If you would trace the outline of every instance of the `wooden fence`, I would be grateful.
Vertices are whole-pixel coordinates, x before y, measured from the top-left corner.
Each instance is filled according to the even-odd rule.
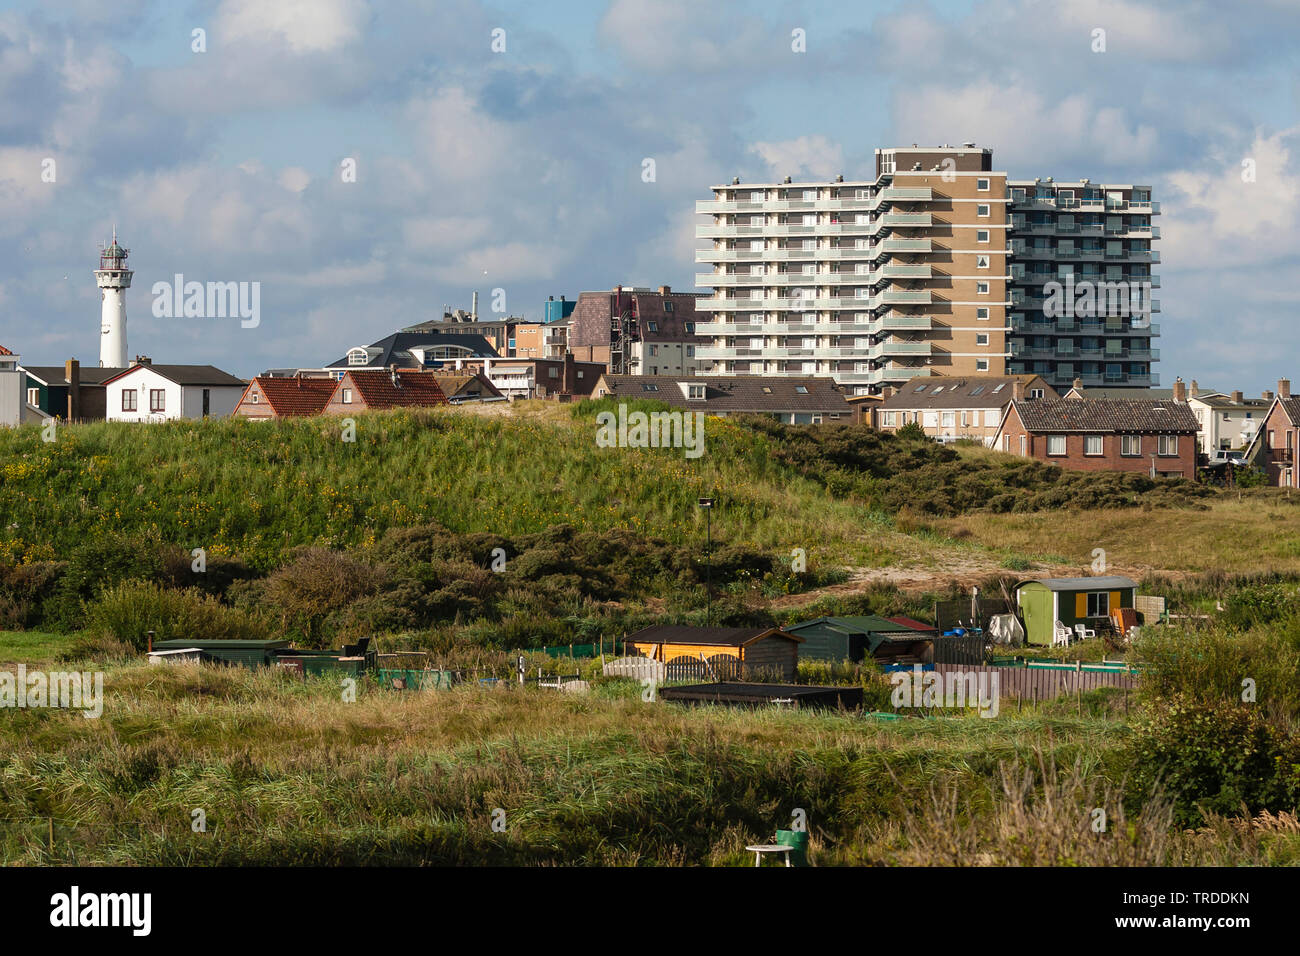
[[[982,635],[968,634],[963,636],[944,637],[940,636],[934,638],[934,663],[956,665],[981,665],[985,657],[985,639]]]
[[[1000,697],[1045,700],[1069,694],[1075,694],[1105,687],[1114,687],[1127,690],[1137,687],[1136,677],[1130,673],[1093,670],[1054,669],[1033,667],[976,667],[948,664],[936,664],[934,670],[939,673],[960,672],[964,674],[998,674],[998,692]]]

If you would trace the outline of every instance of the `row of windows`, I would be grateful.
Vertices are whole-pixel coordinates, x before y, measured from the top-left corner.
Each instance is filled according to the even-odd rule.
[[[1143,453],[1143,437],[1139,435],[1120,435],[1120,456],[1125,457],[1140,457]],[[1178,456],[1178,435],[1158,435],[1156,439],[1156,455],[1163,457]],[[1084,455],[1089,456],[1101,456],[1105,454],[1105,435],[1084,435]],[[1067,435],[1047,435],[1047,456],[1067,456]],[[1011,436],[1007,435],[1005,439],[1008,444]]]
[[[164,389],[149,389],[149,409],[151,413],[166,412],[165,401],[166,393]],[[138,392],[133,389],[121,391],[121,410],[125,412],[133,412],[138,410]]]

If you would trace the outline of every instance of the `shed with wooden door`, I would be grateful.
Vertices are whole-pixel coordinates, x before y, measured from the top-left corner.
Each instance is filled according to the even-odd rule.
[[[758,628],[698,627],[682,625],[658,625],[643,629],[629,636],[626,642],[638,653],[648,658],[670,664],[676,660],[687,659],[727,665],[747,674],[760,672],[774,674],[788,680],[795,677],[799,648],[804,639],[777,627]]]
[[[1135,607],[1137,584],[1129,578],[1117,576],[1098,576],[1092,577],[1035,579],[1020,582],[1016,587],[1016,600],[1025,626],[1026,642],[1030,644],[1052,645],[1055,625],[1058,621],[1073,630],[1078,623],[1090,628],[1107,625],[1114,610]]]

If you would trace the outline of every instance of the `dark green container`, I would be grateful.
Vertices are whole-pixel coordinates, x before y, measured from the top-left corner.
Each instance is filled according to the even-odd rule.
[[[807,867],[807,859],[808,833],[804,831],[778,830],[776,834],[776,844],[784,846],[790,846],[794,848],[790,854],[791,865],[798,867]]]
[[[253,668],[269,666],[273,663],[277,651],[289,648],[289,640],[167,640],[153,642],[154,651],[186,649],[191,647],[200,649],[209,658],[227,664],[235,664]]]

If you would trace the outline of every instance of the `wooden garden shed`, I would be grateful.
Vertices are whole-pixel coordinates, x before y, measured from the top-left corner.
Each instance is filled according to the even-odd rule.
[[[640,630],[627,638],[627,643],[644,657],[669,663],[680,658],[725,662],[729,659],[739,662],[740,668],[746,671],[760,670],[778,674],[788,680],[795,676],[800,645],[804,639],[776,627],[758,628],[699,627],[680,625],[657,625]]]
[[[1032,644],[1051,645],[1057,620],[1072,629],[1079,623],[1091,628],[1105,623],[1113,611],[1120,608],[1134,608],[1137,584],[1129,578],[1117,576],[1097,576],[1072,578],[1048,578],[1023,581],[1016,586],[1016,601],[1025,624],[1026,642]]]
[[[803,638],[805,643],[798,650],[803,659],[861,663],[868,655],[881,661],[901,657],[913,658],[922,662],[933,662],[934,629],[918,624],[908,624],[875,615],[825,617],[799,623],[787,628],[788,632]]]

